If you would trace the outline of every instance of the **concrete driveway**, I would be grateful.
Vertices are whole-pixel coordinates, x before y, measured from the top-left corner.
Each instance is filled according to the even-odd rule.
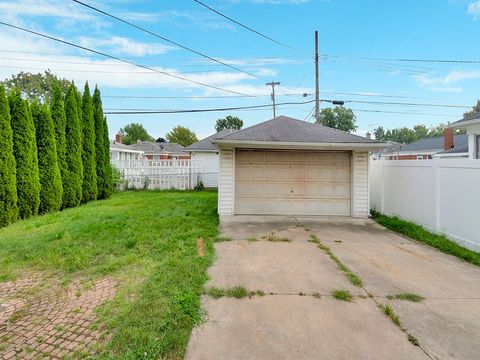
[[[192,332],[186,355],[187,359],[439,359],[480,359],[480,268],[473,266],[391,232],[369,220],[335,219],[254,218],[243,217],[222,225],[222,233],[232,241],[215,243],[217,259],[209,271],[210,279],[207,286],[223,289],[242,286],[249,290],[262,290],[266,295],[241,298],[224,297],[217,299],[204,295],[203,304],[207,312],[206,321]],[[329,248],[334,256],[363,280],[363,287],[353,286],[333,260],[311,240],[311,234]],[[385,296],[412,292],[425,297],[423,301],[388,300]],[[400,326],[395,325],[377,305],[389,303],[400,320]],[[335,299],[330,292],[341,289],[347,290],[354,296],[350,302]]]

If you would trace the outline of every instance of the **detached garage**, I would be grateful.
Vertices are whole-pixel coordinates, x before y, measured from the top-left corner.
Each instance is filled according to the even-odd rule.
[[[343,216],[367,217],[369,212],[368,193],[368,151],[385,147],[384,143],[339,131],[331,128],[282,116],[213,140],[220,149],[219,184],[219,201],[218,208],[220,216],[243,215]]]

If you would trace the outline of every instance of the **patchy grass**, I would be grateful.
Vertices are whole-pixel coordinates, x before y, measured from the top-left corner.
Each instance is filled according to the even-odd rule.
[[[337,258],[333,253],[330,248],[322,243],[321,242],[316,235],[312,234],[311,233],[309,241],[314,243],[332,259],[336,264],[338,268],[342,271],[352,284],[359,287],[363,287],[363,282],[359,276],[357,275]]]
[[[408,339],[412,344],[416,346],[420,346],[420,344],[417,338],[410,334],[408,334]]]
[[[217,242],[221,242],[230,241],[233,239],[230,237],[226,237],[228,236],[219,235],[221,236],[217,236],[214,241]]]
[[[200,299],[207,276],[206,271],[211,262],[213,254],[213,242],[217,237],[218,218],[216,214],[217,195],[212,192],[143,191],[114,194],[111,199],[93,202],[80,207],[21,221],[0,230],[0,281],[12,280],[25,274],[40,272],[63,279],[65,283],[78,279],[93,279],[108,276],[116,279],[119,285],[114,299],[98,309],[99,323],[106,327],[112,336],[106,343],[99,343],[95,359],[131,359],[147,358],[178,359],[183,357],[192,327],[200,322],[202,318]],[[205,241],[205,257],[198,257],[196,239],[202,237]]]
[[[247,237],[247,241],[251,242],[255,242],[259,240],[255,237],[249,237],[248,239]]]
[[[350,302],[353,298],[349,291],[347,290],[332,290],[331,294],[335,299],[345,301]]]
[[[389,304],[378,304],[379,308],[383,311],[385,315],[389,317],[393,323],[399,327],[401,327],[401,322],[399,317],[394,311],[393,307]]]
[[[265,292],[261,290],[252,290],[250,291],[245,288],[241,286],[237,286],[232,288],[227,289],[223,289],[214,287],[208,288],[205,292],[205,294],[212,297],[216,299],[223,297],[231,297],[239,299],[248,297],[251,298],[255,296],[264,296]]]
[[[417,294],[411,293],[400,293],[402,294],[388,295],[385,297],[390,300],[396,299],[399,300],[411,301],[412,302],[420,302],[424,300],[425,298],[422,296]]]
[[[291,239],[290,239],[286,237],[280,237],[274,234],[276,233],[273,232],[271,232],[266,235],[262,237],[262,239],[266,239],[267,241],[274,242],[291,242]]]
[[[444,235],[435,234],[427,230],[422,226],[410,221],[407,221],[395,216],[388,216],[371,209],[371,216],[375,221],[389,229],[407,236],[413,239],[431,246],[447,254],[455,256],[472,264],[480,266],[480,253],[474,252],[459,245],[449,239]]]

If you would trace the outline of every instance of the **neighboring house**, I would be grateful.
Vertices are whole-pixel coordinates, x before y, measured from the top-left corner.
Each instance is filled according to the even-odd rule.
[[[368,176],[369,166],[369,151],[385,148],[386,144],[320,125],[281,116],[215,139],[211,141],[220,148],[220,162],[218,210],[221,216],[242,215],[284,215],[313,216],[320,215],[365,218],[369,216]]]
[[[469,159],[480,159],[480,114],[475,114],[473,115],[447,125],[446,129],[454,130],[455,129],[466,129],[468,140],[467,146],[465,148]]]
[[[192,159],[198,166],[199,181],[200,179],[206,188],[218,188],[219,162],[219,148],[215,146],[212,142],[215,139],[232,133],[238,130],[224,129],[217,133],[184,148],[184,150],[190,153]]]
[[[383,153],[383,158],[389,160],[427,160],[436,157],[459,157],[457,158],[467,157],[468,155],[465,149],[467,145],[467,135],[454,135],[453,131],[446,129],[444,136],[436,137],[425,137],[409,144],[403,145],[399,147],[395,147],[388,151]]]
[[[138,159],[157,160],[180,159],[178,160],[186,159],[190,159],[190,154],[184,151],[184,147],[175,143],[143,141],[137,140],[136,143],[127,145],[122,143],[122,135],[119,131],[116,136],[115,141],[111,143],[111,154],[113,155],[112,159],[117,160],[124,160],[129,159],[136,154],[141,154],[135,158]],[[115,157],[117,153],[119,157]]]

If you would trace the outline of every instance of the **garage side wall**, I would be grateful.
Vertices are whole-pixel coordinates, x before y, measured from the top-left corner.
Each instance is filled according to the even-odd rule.
[[[218,211],[219,215],[234,215],[234,171],[235,167],[234,163],[235,161],[234,150],[221,150],[219,156],[220,154],[219,180],[218,189]]]
[[[368,163],[369,159],[368,152],[360,152],[354,151],[352,155],[352,217],[357,218],[367,218],[369,215],[369,199],[368,176]]]

